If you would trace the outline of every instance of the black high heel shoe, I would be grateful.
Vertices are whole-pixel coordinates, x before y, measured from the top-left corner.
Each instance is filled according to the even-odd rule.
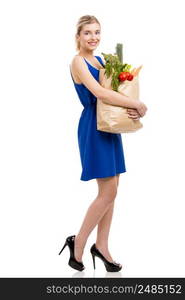
[[[99,257],[104,263],[105,267],[108,272],[117,272],[121,270],[122,269],[122,265],[118,263],[114,262],[113,264],[113,262],[109,262],[96,247],[96,246],[94,243],[90,249],[90,250],[93,260],[94,270],[95,268],[95,256]]]
[[[85,268],[82,261],[81,262],[77,261],[74,255],[74,245],[75,235],[74,235],[67,237],[65,243],[63,247],[59,253],[60,256],[61,253],[67,245],[68,245],[70,252],[70,257],[68,263],[68,265],[77,270],[80,271],[84,270]]]

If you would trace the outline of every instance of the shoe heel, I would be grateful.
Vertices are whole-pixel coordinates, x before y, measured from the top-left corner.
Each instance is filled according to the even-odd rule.
[[[66,241],[63,247],[59,253],[59,255],[60,255],[66,246],[67,244],[67,243]]]
[[[69,246],[70,253],[70,257],[68,263],[69,266],[79,271],[83,271],[85,268],[85,266],[84,266],[82,261],[77,261],[74,254],[75,244],[75,235],[72,235],[67,237],[63,247],[59,253],[59,255],[60,255],[62,251],[63,251],[67,244],[68,248]]]
[[[96,255],[92,254],[93,264],[95,270],[95,256]]]
[[[122,265],[118,263],[114,262],[111,262],[106,259],[100,251],[96,248],[96,244],[93,244],[91,248],[90,249],[91,254],[93,259],[94,268],[95,270],[95,256],[99,257],[102,261],[104,264],[107,271],[108,272],[117,272],[121,270],[122,269]]]

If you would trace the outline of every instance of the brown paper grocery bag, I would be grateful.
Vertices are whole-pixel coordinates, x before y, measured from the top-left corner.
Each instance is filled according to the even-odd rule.
[[[127,108],[122,107],[114,105],[106,104],[102,100],[97,98],[97,130],[113,133],[127,133],[136,131],[144,126],[139,120],[135,120],[128,117]],[[140,99],[139,98],[139,81],[138,76],[134,76],[132,81],[127,80],[120,84],[118,88],[118,92],[126,95],[131,97],[136,100]],[[105,68],[99,70],[99,83],[105,88],[112,90],[111,83],[111,75],[108,79],[105,74]]]

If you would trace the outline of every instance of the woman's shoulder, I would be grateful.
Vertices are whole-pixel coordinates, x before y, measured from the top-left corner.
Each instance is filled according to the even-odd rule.
[[[71,72],[73,76],[75,83],[80,84],[82,83],[79,78],[78,74],[78,70],[81,68],[83,61],[82,62],[83,58],[83,57],[79,55],[74,55],[71,60],[70,67]]]
[[[70,66],[74,71],[80,67],[83,62],[84,64],[83,57],[79,55],[74,55],[71,60]]]
[[[77,54],[78,55],[74,55],[71,60],[71,64],[72,63],[76,61],[82,60],[83,58],[83,57]]]

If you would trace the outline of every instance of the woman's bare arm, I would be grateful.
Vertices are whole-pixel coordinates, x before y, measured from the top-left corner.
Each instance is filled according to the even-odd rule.
[[[138,109],[139,107],[139,101],[134,100],[129,97],[125,95],[123,95],[115,91],[107,89],[101,86],[94,78],[89,71],[87,66],[82,56],[75,56],[72,61],[71,65],[74,71],[77,75],[77,76],[80,80],[95,96],[96,97],[100,99],[104,102],[113,105],[131,108],[135,108]]]

